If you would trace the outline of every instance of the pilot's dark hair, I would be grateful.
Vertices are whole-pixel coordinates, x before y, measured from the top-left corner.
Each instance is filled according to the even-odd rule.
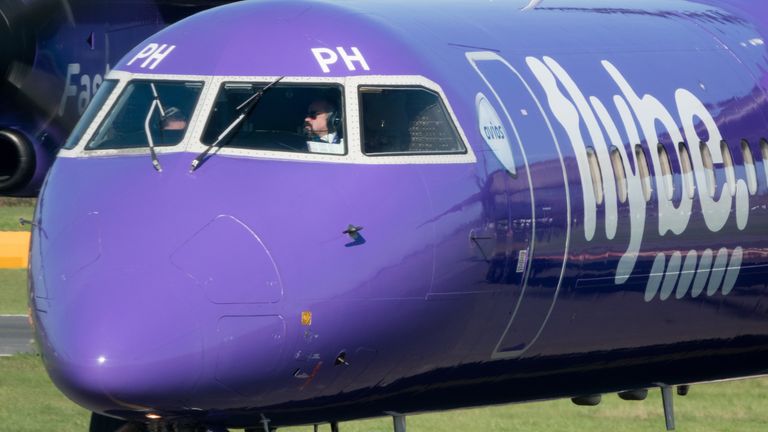
[[[327,119],[326,126],[329,132],[342,133],[342,115],[339,109],[337,98],[327,93],[324,93],[313,99],[311,103],[320,102],[327,105],[329,110],[329,114]]]
[[[338,108],[337,98],[333,97],[333,96],[326,93],[324,93],[319,96],[313,99],[313,102],[320,102],[325,104],[329,106],[332,110],[336,111]]]

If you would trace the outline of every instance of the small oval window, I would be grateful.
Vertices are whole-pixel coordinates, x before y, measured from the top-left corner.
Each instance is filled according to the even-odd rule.
[[[674,190],[674,185],[672,173],[671,164],[668,154],[664,146],[660,142],[657,147],[658,154],[661,167],[662,174],[662,178],[667,199],[671,200],[673,198]]]
[[[695,189],[691,158],[686,143],[680,142],[678,147],[681,164],[684,188],[688,198],[692,199],[694,197]]]
[[[595,152],[593,148],[589,147],[587,149],[587,156],[588,160],[595,199],[597,204],[601,205],[603,201],[603,183],[602,176],[598,160]]]
[[[747,140],[741,140],[741,148],[743,157],[744,165],[747,181],[748,190],[751,196],[757,194],[757,177],[754,159],[750,148]]]
[[[635,145],[635,151],[636,171],[641,176],[641,184],[644,196],[646,202],[650,201],[652,191],[649,166],[644,152],[641,145]]]
[[[768,141],[764,138],[762,138],[760,143],[761,153],[762,162],[766,179],[766,182],[768,182]]]
[[[617,194],[620,202],[625,203],[628,197],[626,173],[621,153],[615,145],[611,151],[611,160],[616,181]]]
[[[714,197],[716,192],[716,185],[714,169],[712,156],[707,143],[701,141],[700,146],[700,151],[702,159],[702,163],[705,170],[705,174],[706,188],[710,197]]]
[[[722,140],[721,143],[721,150],[723,161],[724,169],[729,190],[730,194],[735,197],[736,190],[736,186],[735,171],[733,162],[732,155],[726,141]]]

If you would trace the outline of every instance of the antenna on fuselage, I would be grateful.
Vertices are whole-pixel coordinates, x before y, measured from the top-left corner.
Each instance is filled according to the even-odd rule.
[[[542,0],[530,0],[529,4],[520,10],[523,11],[528,11],[536,8],[544,1]]]

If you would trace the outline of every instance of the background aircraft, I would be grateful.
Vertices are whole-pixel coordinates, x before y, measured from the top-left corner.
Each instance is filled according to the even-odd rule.
[[[202,10],[229,2],[212,0],[112,0],[102,1],[80,0],[1,0],[0,8],[0,195],[35,196],[56,152],[98,89],[111,66],[136,44],[171,23]]]
[[[668,427],[672,427],[672,395],[693,383],[766,374],[768,355],[764,233],[768,222],[768,130],[766,22],[759,10],[743,1],[708,4],[692,1],[546,1],[528,9],[528,1],[488,2],[246,2],[209,10],[161,31],[130,51],[113,69],[61,152],[41,193],[32,231],[29,296],[38,340],[50,378],[67,396],[93,412],[92,430],[113,432],[117,427],[188,432],[243,427],[266,432],[287,425],[331,422],[391,414],[396,431],[405,431],[405,414],[477,405],[569,397],[579,404],[598,404],[601,394],[616,392],[629,399],[642,399],[650,388],[662,388]]]

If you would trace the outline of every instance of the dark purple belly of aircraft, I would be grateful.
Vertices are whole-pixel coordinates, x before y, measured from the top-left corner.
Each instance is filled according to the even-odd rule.
[[[618,286],[613,280],[620,253],[584,240],[577,215],[569,243],[563,189],[542,187],[544,176],[531,171],[536,201],[531,214],[530,194],[494,178],[507,173],[483,171],[484,164],[382,166],[274,161],[216,156],[192,175],[187,170],[193,154],[160,154],[165,171],[155,172],[147,155],[113,158],[58,158],[39,203],[31,252],[31,295],[39,341],[50,376],[66,395],[91,410],[142,420],[148,412],[234,426],[255,424],[264,414],[276,426],[445,408],[607,392],[764,373],[768,352],[763,253],[741,232],[718,239],[703,231],[689,235],[684,251],[726,248],[730,257],[738,245],[745,251],[736,284],[726,293],[721,284],[696,296],[664,286],[649,300],[649,276],[657,252],[673,248],[665,238],[644,249],[629,280]],[[363,227],[357,236],[344,233],[349,225]],[[542,161],[560,169],[560,160]],[[575,203],[572,215],[583,214]],[[754,218],[750,227],[764,226]]]

